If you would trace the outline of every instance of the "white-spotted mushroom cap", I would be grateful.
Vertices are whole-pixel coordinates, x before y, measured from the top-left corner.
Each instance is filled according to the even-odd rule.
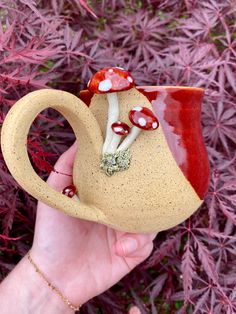
[[[105,68],[97,72],[91,79],[88,84],[88,88],[90,92],[94,93],[99,94],[111,93],[116,92],[128,90],[134,87],[135,86],[133,77],[132,77],[130,73],[123,69],[118,67],[111,67],[109,68]]]
[[[69,197],[70,198],[71,198],[75,195],[77,191],[75,186],[74,185],[71,185],[67,186],[63,189],[62,194],[63,194]]]
[[[159,124],[158,120],[154,114],[150,109],[145,107],[141,107],[137,106],[130,110],[129,115],[130,122],[135,126],[141,129],[146,130],[154,130],[158,128]]]
[[[111,126],[112,129],[114,133],[118,134],[119,135],[128,135],[130,131],[130,127],[125,123],[120,121],[116,121],[118,122],[114,122]]]

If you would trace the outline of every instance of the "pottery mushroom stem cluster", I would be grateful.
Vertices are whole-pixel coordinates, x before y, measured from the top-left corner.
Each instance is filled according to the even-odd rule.
[[[155,130],[159,127],[159,123],[156,117],[150,109],[145,107],[134,107],[129,113],[129,119],[133,126],[131,129],[126,123],[119,121],[113,123],[111,128],[119,137],[113,139],[109,147],[109,151],[104,153],[102,157],[102,161],[100,167],[108,176],[112,175],[116,172],[127,170],[129,168],[131,159],[131,154],[129,149],[132,144],[138,136],[142,130],[149,131]],[[127,135],[125,139],[119,144],[121,139],[123,135]]]
[[[129,113],[129,119],[130,121],[133,125],[129,134],[123,141],[117,150],[120,151],[128,149],[132,144],[138,136],[139,134],[142,130],[149,131],[155,130],[158,128],[159,124],[158,120],[154,114],[149,108],[137,106],[132,109]]]
[[[120,111],[117,92],[127,91],[135,86],[134,81],[130,73],[119,67],[112,67],[108,68],[105,68],[97,72],[88,83],[88,88],[91,94],[106,94],[108,105],[106,133],[102,149],[102,157],[100,167],[106,174],[110,176],[117,172],[126,170],[130,167],[131,155],[129,148],[138,136],[141,130],[156,130],[159,125],[158,120],[151,110],[145,107],[134,107],[129,113],[129,119],[132,125],[132,128],[125,123],[119,120]]]
[[[119,107],[118,98],[116,92],[126,91],[134,87],[134,80],[130,74],[130,73],[121,68],[117,67],[112,67],[110,68],[105,68],[97,72],[91,79],[88,84],[88,88],[90,92],[97,94],[106,94],[108,102],[108,113],[107,122],[106,135],[102,150],[103,154],[111,150],[109,147],[113,140],[113,147],[115,142],[117,142],[120,136],[113,132],[111,127],[113,123],[117,122],[119,118]]]

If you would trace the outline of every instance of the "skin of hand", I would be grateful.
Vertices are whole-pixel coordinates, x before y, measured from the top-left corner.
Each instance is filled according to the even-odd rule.
[[[141,312],[137,306],[132,306],[130,309],[128,314],[141,314]]]
[[[65,214],[40,202],[39,201],[38,205],[34,239],[31,251],[31,255],[38,266],[45,274],[50,281],[74,304],[83,304],[92,298],[100,294],[115,284],[150,255],[153,249],[153,241],[157,233],[141,234],[128,233],[115,230],[101,224],[72,217]],[[67,186],[73,183],[71,174],[77,149],[76,141],[64,154],[62,154],[55,165],[55,170],[62,173],[52,172],[48,178],[47,183],[56,190],[60,192]],[[54,293],[48,287],[48,293]],[[59,302],[63,301],[58,296]]]

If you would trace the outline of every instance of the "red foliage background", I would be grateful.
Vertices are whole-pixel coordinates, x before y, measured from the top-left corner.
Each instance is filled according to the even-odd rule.
[[[0,0],[0,123],[1,125],[7,112],[14,102],[30,91],[48,86],[68,91],[77,95],[95,71],[106,66],[121,66],[131,71],[139,85],[187,85],[204,87],[206,91],[202,112],[203,132],[211,164],[211,185],[204,204],[192,217],[182,224],[158,235],[153,253],[145,262],[108,291],[84,305],[80,313],[126,313],[131,303],[137,305],[143,313],[236,313],[236,250],[235,246],[236,234],[236,156],[235,152],[236,144],[236,4],[236,0],[218,1],[173,0],[155,1],[110,0],[90,1],[90,9],[85,1],[73,0]],[[0,152],[0,278],[4,277],[27,251],[32,243],[35,215],[36,201],[19,187],[9,173]],[[39,115],[31,128],[28,143],[30,157],[38,174],[45,180],[57,157],[75,140],[70,127],[63,117],[51,109]]]

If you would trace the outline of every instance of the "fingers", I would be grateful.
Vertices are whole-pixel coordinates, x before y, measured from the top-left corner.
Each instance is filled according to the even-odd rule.
[[[151,238],[153,241],[156,237],[158,233],[156,232],[152,232],[154,233],[150,233]]]
[[[120,256],[126,256],[132,254],[137,251],[141,249],[145,246],[150,243],[152,246],[154,242],[152,242],[155,237],[157,233],[143,234],[126,233],[121,237],[118,239],[114,246],[115,253]]]
[[[56,190],[60,192],[67,186],[73,183],[72,177],[73,167],[75,157],[77,149],[77,142],[75,142],[68,150],[61,155],[54,166],[55,171],[52,171],[47,180],[47,183]]]
[[[137,306],[132,306],[129,311],[128,314],[141,314],[141,312]]]
[[[149,257],[153,250],[153,242],[149,242],[143,247],[129,255],[125,256],[126,259],[132,259],[133,261],[137,261],[137,265],[138,264],[143,261]]]

